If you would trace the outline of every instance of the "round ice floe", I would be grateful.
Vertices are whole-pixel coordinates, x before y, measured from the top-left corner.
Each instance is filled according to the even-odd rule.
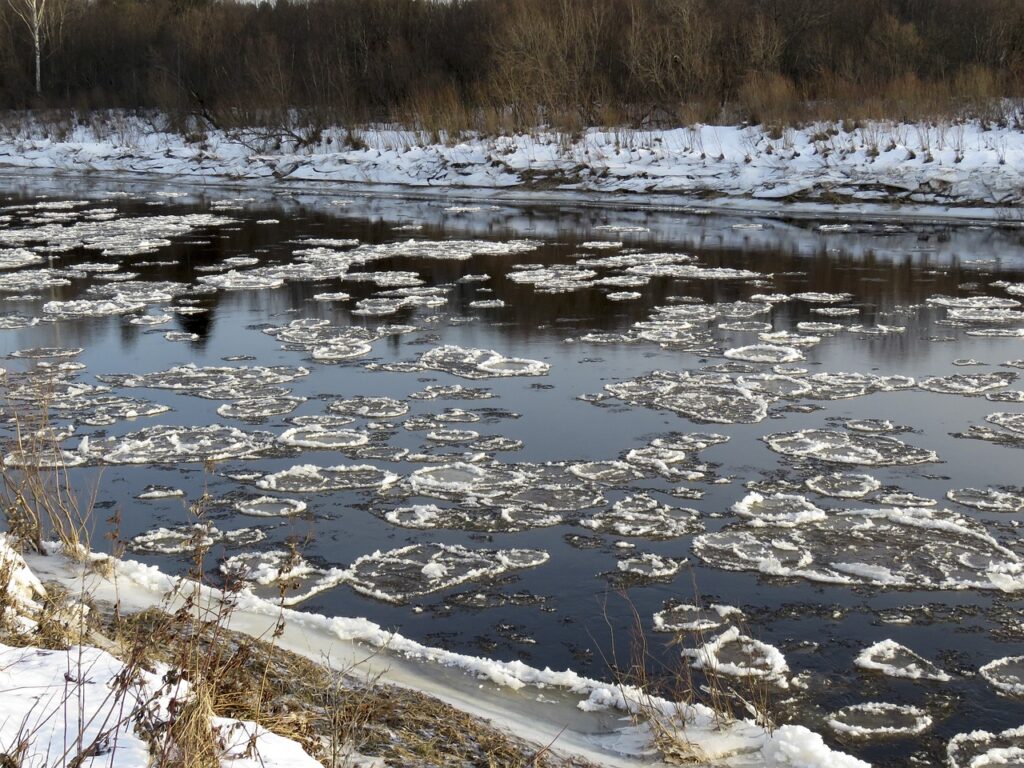
[[[297,447],[317,449],[340,450],[351,449],[365,444],[370,440],[367,432],[342,428],[330,428],[317,425],[312,426],[300,426],[288,429],[280,435],[279,439],[283,444]]]
[[[479,437],[479,433],[473,430],[444,429],[442,430],[434,430],[426,434],[426,439],[435,442],[445,444],[460,444],[471,443]]]
[[[922,733],[932,726],[933,718],[924,710],[916,706],[887,703],[863,703],[844,707],[831,714],[827,720],[828,725],[835,731],[845,736],[864,739],[877,738],[914,736]]]
[[[803,321],[797,323],[797,328],[801,333],[822,334],[832,334],[843,330],[844,326],[840,324],[822,321]]]
[[[392,398],[384,397],[356,397],[352,399],[332,401],[326,409],[333,414],[349,416],[354,416],[371,419],[386,419],[399,417],[408,412],[409,408],[408,404]]]
[[[762,396],[733,382],[727,375],[696,375],[685,372],[657,371],[647,375],[615,384],[606,385],[605,389],[613,395],[627,402],[653,408],[670,410],[695,421],[713,423],[756,423],[767,417],[768,401]]]
[[[805,481],[805,486],[819,495],[839,498],[845,498],[860,499],[877,490],[881,487],[881,482],[867,474],[837,472],[826,474],[818,475]]]
[[[944,682],[951,679],[949,675],[908,648],[890,639],[887,639],[874,644],[861,652],[854,660],[855,665],[861,668],[880,672],[891,677],[928,680]]]
[[[833,509],[822,519],[812,519],[795,526],[763,525],[735,525],[694,538],[693,551],[707,564],[729,570],[749,570],[769,575],[840,584],[866,584],[883,587],[942,589],[989,589],[1015,592],[1024,589],[1024,563],[1016,553],[998,543],[979,523],[944,510],[883,508],[851,511]]]
[[[242,499],[234,503],[235,510],[242,514],[257,517],[284,517],[297,515],[306,511],[308,505],[300,500],[267,496]]]
[[[358,558],[347,571],[345,579],[356,591],[387,602],[402,603],[419,596],[467,582],[491,578],[511,570],[533,567],[543,564],[549,557],[546,552],[526,549],[494,550],[471,550],[461,546],[430,543],[412,545],[387,552],[378,552]]]
[[[931,391],[946,394],[971,395],[978,395],[992,390],[1004,388],[1014,382],[1019,376],[1013,372],[994,372],[974,374],[957,374],[944,377],[932,377],[923,379],[917,384],[920,388]]]
[[[984,665],[978,670],[982,677],[1001,692],[1013,696],[1024,697],[1024,656],[1014,656],[997,659]]]
[[[680,478],[687,471],[680,466],[687,461],[688,455],[686,451],[673,448],[653,446],[630,450],[625,457],[626,462],[643,470],[653,471],[671,480]]]
[[[616,502],[610,509],[580,521],[580,525],[593,530],[629,537],[640,537],[654,539],[671,539],[702,529],[698,511],[688,508],[674,508],[660,503],[646,494],[636,494]]]
[[[687,562],[683,560],[678,560],[651,553],[644,553],[634,557],[618,560],[617,567],[619,573],[640,577],[644,579],[668,579],[676,575]]]
[[[779,346],[806,347],[815,346],[821,342],[821,337],[802,333],[796,333],[784,330],[778,331],[759,333],[759,340],[767,344]]]
[[[728,358],[750,362],[771,364],[790,363],[803,359],[803,353],[793,347],[759,344],[729,349],[724,352],[724,356]]]
[[[756,492],[751,492],[733,506],[733,512],[747,519],[749,525],[757,527],[770,525],[786,527],[824,519],[827,513],[800,495],[776,494],[768,497]]]
[[[201,523],[173,528],[158,528],[135,537],[129,541],[128,548],[134,551],[148,553],[177,554],[209,549],[214,546],[238,547],[251,545],[266,539],[266,534],[259,529],[246,528],[229,531],[222,531],[209,524]]]
[[[274,437],[267,433],[242,431],[232,427],[216,425],[205,427],[156,426],[121,436],[93,440],[79,450],[110,464],[180,463],[213,461],[264,456],[275,452]]]
[[[722,330],[734,332],[747,332],[760,333],[772,330],[772,327],[770,323],[759,321],[733,321],[731,322],[720,323],[718,327]]]
[[[821,400],[836,400],[862,396],[878,392],[898,391],[912,387],[915,383],[914,379],[902,376],[875,376],[870,374],[843,372],[829,372],[810,375],[805,380],[813,387],[808,397]]]
[[[947,492],[947,498],[959,504],[987,511],[1006,512],[1017,512],[1024,511],[1024,489],[1011,489],[1005,488],[1000,490],[989,488],[985,489],[965,488],[963,489],[953,489]]]
[[[444,371],[463,378],[478,379],[493,377],[520,376],[538,376],[547,374],[550,365],[540,361],[518,358],[508,358],[492,350],[466,348],[448,345],[435,348],[422,354],[418,363],[425,368]]]
[[[321,467],[307,464],[294,466],[286,470],[264,476],[256,482],[259,488],[282,492],[319,492],[339,490],[380,488],[390,486],[398,480],[398,476],[394,474],[370,465],[345,465],[330,467]]]
[[[783,455],[798,458],[809,458],[835,463],[872,466],[911,465],[938,461],[938,456],[934,452],[909,445],[891,437],[817,429],[807,429],[792,432],[772,434],[762,438],[772,450]]]
[[[409,478],[412,489],[416,494],[444,498],[455,498],[468,496],[489,497],[502,493],[522,482],[524,478],[519,472],[498,467],[483,467],[462,462],[421,468],[413,472]]]
[[[979,730],[957,735],[951,739],[947,747],[947,757],[950,768],[1019,768],[1024,765],[1024,726],[1009,729],[997,734]]]
[[[852,294],[845,293],[807,292],[792,294],[792,298],[810,303],[825,304],[840,303],[852,300]]]
[[[961,309],[953,308],[948,311],[949,319],[966,323],[991,324],[1007,324],[1024,322],[1024,311],[1004,308],[967,308]]]
[[[986,296],[949,297],[949,296],[938,295],[927,298],[926,303],[947,308],[968,309],[985,309],[1012,308],[1020,306],[1020,302],[1014,299]]]
[[[846,428],[858,432],[881,433],[896,431],[896,427],[894,423],[888,420],[878,419],[853,419],[845,422]]]
[[[234,418],[249,422],[259,422],[271,417],[289,413],[306,400],[302,397],[286,396],[246,398],[230,403],[226,403],[218,407],[217,413],[226,418]]]
[[[619,461],[596,461],[573,464],[569,468],[569,472],[581,479],[609,485],[620,485],[627,484],[638,477],[636,470],[627,463]]]
[[[788,682],[786,678],[789,668],[782,653],[775,647],[742,634],[737,627],[730,627],[717,637],[696,648],[685,648],[682,652],[684,656],[692,659],[692,666],[712,672],[737,677],[753,677],[773,682],[783,687],[788,687]]]
[[[654,614],[653,627],[655,631],[664,632],[691,632],[698,633],[716,630],[741,617],[743,613],[739,609],[728,605],[712,604],[706,608],[690,604],[680,604],[662,610]]]
[[[245,585],[258,596],[291,606],[299,603],[342,582],[345,577],[345,571],[338,569],[323,570],[312,565],[294,551],[273,550],[262,552],[249,552],[230,557],[220,564],[219,569],[229,584],[240,582]]]

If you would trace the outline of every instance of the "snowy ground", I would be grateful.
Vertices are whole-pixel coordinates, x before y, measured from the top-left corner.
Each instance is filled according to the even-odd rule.
[[[977,218],[1018,223],[1024,198],[1024,131],[1013,128],[988,128],[976,123],[921,125],[874,123],[847,131],[834,124],[817,124],[772,135],[760,127],[700,126],[670,130],[592,129],[577,137],[548,132],[492,138],[466,138],[437,144],[420,132],[381,127],[356,131],[357,148],[353,148],[345,129],[325,130],[317,143],[302,145],[294,139],[239,132],[211,131],[204,141],[190,143],[178,134],[159,130],[160,121],[114,115],[88,119],[59,129],[30,120],[10,121],[0,135],[0,166],[54,171],[158,174],[206,180],[229,179],[296,184],[372,184],[447,190],[635,195],[687,198],[713,209],[738,208],[760,211],[783,207],[816,206],[821,212],[881,215],[926,210],[946,218]]]

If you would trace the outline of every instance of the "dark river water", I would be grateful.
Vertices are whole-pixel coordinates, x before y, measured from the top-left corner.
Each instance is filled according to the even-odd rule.
[[[1024,432],[1019,380],[1024,349],[1012,286],[1024,284],[1024,241],[1019,229],[855,225],[848,228],[663,212],[477,205],[358,195],[272,195],[241,189],[12,178],[0,180],[0,251],[16,266],[0,271],[0,315],[11,319],[0,338],[9,387],[51,377],[54,426],[76,425],[61,446],[78,465],[69,471],[78,489],[96,489],[94,547],[104,548],[105,519],[117,511],[130,556],[182,573],[190,558],[132,538],[197,522],[188,506],[208,493],[203,519],[220,533],[204,566],[215,581],[223,558],[295,548],[324,587],[297,607],[330,615],[363,616],[417,640],[457,651],[610,677],[609,660],[625,661],[641,629],[654,665],[681,666],[679,649],[712,639],[729,624],[680,638],[654,629],[654,614],[677,603],[723,604],[742,610],[741,632],[781,650],[789,669],[768,691],[777,717],[817,729],[831,742],[878,765],[939,765],[951,736],[976,729],[998,731],[1024,723],[1024,699],[999,694],[978,668],[1022,651]],[[866,701],[916,706],[933,720],[923,734],[887,739],[850,739],[826,723],[835,710]],[[302,366],[306,374],[215,392],[212,377],[184,391],[115,376],[150,374],[188,363],[201,367]],[[370,487],[311,490],[259,478],[300,465],[370,465],[393,475],[365,481]],[[947,673],[949,680],[897,678],[853,663],[863,649],[891,638]],[[173,429],[152,440],[155,427],[227,427],[260,436],[255,445],[210,461],[182,449]],[[242,515],[235,504],[264,495],[305,502],[298,515]],[[155,415],[102,417],[101,393],[170,407]],[[446,345],[501,353],[482,367],[429,353]],[[298,426],[306,438],[351,441],[348,447],[297,446],[276,439]],[[815,492],[838,471],[861,498]],[[304,318],[324,321],[317,337],[310,322],[285,339],[266,332]],[[359,397],[393,398],[383,415],[361,415]],[[238,288],[226,258],[240,275],[255,269],[268,287]],[[181,489],[185,496],[136,499],[151,485]],[[179,283],[167,296],[147,295],[143,282]],[[791,495],[759,512],[752,493]],[[487,400],[450,389],[430,400],[428,388],[459,384]],[[429,543],[465,549],[412,549],[407,563],[394,550]],[[328,578],[376,552],[355,577]],[[345,360],[326,360],[324,343],[353,351]],[[775,446],[763,437],[819,429]],[[23,389],[5,409],[32,411]],[[440,552],[452,557],[431,567],[416,559]],[[852,524],[835,523],[847,511],[864,512]],[[694,446],[694,432],[721,436]],[[348,300],[313,298],[342,291]],[[300,262],[310,269],[273,271]],[[524,561],[506,551],[531,550]]]

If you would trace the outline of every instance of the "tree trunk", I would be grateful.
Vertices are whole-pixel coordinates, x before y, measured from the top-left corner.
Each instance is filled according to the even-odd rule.
[[[37,96],[41,95],[41,61],[40,38],[40,26],[37,2],[33,1],[32,8],[32,26],[33,42],[35,65],[35,91]]]

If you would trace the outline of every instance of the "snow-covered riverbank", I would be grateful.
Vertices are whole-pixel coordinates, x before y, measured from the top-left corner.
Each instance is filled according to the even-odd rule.
[[[659,710],[666,716],[683,716],[685,739],[711,764],[744,768],[866,768],[864,762],[829,749],[818,735],[800,726],[783,726],[770,733],[748,721],[724,722],[704,705],[676,705],[630,688],[588,679],[568,670],[536,669],[520,662],[500,662],[424,646],[363,619],[332,618],[285,609],[247,593],[235,596],[227,627],[260,638],[275,634],[277,646],[320,663],[329,658],[334,668],[358,670],[358,675],[426,693],[540,746],[552,744],[555,752],[603,766],[664,766],[653,744],[649,728],[629,716]],[[59,555],[19,557],[0,536],[0,555],[9,584],[6,590],[21,615],[22,630],[30,638],[45,583],[60,585],[72,596],[88,596],[89,601],[116,603],[126,613],[154,608],[173,612],[188,599],[216,602],[222,597],[217,590],[203,587],[199,599],[190,587],[154,568],[129,561],[109,561],[103,569],[82,565]],[[20,679],[37,680],[62,703],[68,665],[76,659],[86,659],[92,668],[87,706],[88,723],[105,722],[104,713],[112,699],[96,676],[99,669],[113,685],[121,668],[116,658],[97,648],[75,649],[73,653],[0,646],[0,655],[8,660],[6,676],[19,676],[0,699],[0,722],[21,723]],[[247,722],[242,727],[259,734],[270,765],[287,764],[290,749],[315,765],[299,748]],[[64,721],[59,718],[36,731],[46,737],[29,750],[45,750],[72,737],[57,732]],[[118,718],[119,732],[134,753],[146,750],[131,731],[131,716]],[[134,701],[141,703],[161,699],[133,689]],[[150,693],[160,693],[159,679],[153,678]]]
[[[923,125],[872,123],[846,129],[830,123],[772,133],[762,127],[700,126],[670,130],[592,129],[574,137],[550,132],[490,138],[465,138],[440,142],[424,133],[388,128],[358,130],[328,129],[306,144],[295,137],[243,131],[208,131],[202,140],[187,141],[181,135],[160,129],[162,120],[108,115],[61,126],[9,119],[0,139],[0,166],[68,172],[155,174],[200,180],[234,179],[267,184],[368,184],[500,194],[614,194],[614,198],[684,198],[709,209],[768,211],[782,208],[825,215],[938,217],[1018,222],[1024,197],[1024,130],[983,126],[978,123]]]

